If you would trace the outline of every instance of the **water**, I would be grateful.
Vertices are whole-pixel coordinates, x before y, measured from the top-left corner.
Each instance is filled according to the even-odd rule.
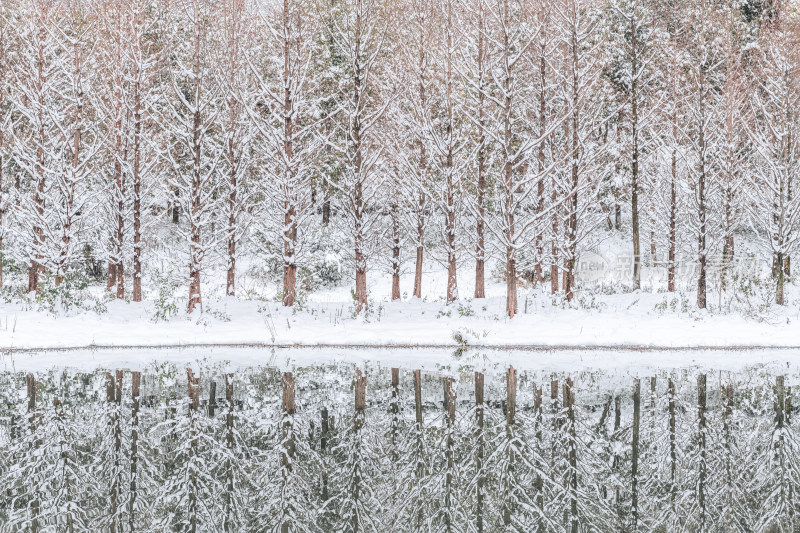
[[[3,531],[299,531],[765,531],[797,528],[800,487],[800,420],[795,420],[800,375],[792,353],[782,352],[449,352],[433,350],[277,350],[220,348],[212,350],[38,354],[6,356],[0,378],[0,523]],[[484,380],[483,403],[476,402],[476,383]],[[422,367],[416,392],[414,369]],[[134,372],[138,371],[138,395],[134,395]],[[363,405],[356,398],[364,385]]]

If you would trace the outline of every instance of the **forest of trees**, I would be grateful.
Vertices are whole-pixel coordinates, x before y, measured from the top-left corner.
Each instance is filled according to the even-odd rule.
[[[488,257],[498,261],[507,287],[506,313],[516,315],[519,280],[574,298],[578,256],[599,231],[618,231],[634,259],[627,286],[640,288],[643,266],[660,266],[668,272],[665,290],[675,291],[678,263],[691,261],[697,308],[707,307],[709,264],[721,265],[723,279],[745,236],[771,266],[775,302],[781,304],[800,235],[800,195],[795,191],[800,165],[800,44],[797,7],[786,0],[4,0],[0,6],[0,241],[3,270],[27,275],[18,292],[40,291],[43,283],[58,285],[77,272],[101,269],[110,293],[141,302],[154,246],[170,251],[184,272],[188,313],[200,306],[210,264],[223,265],[227,295],[237,294],[237,260],[247,256],[280,270],[283,305],[293,306],[298,296],[298,271],[323,239],[342,252],[354,281],[355,312],[368,305],[367,269],[384,269],[393,275],[391,299],[401,299],[400,276],[404,263],[414,263],[413,296],[422,297],[423,261],[433,261],[447,272],[446,302],[459,299],[458,272],[474,267],[476,299],[485,296]]]
[[[513,367],[493,374],[463,371],[454,375],[389,368],[354,369],[351,365],[322,365],[283,372],[274,368],[252,369],[235,374],[180,372],[176,366],[160,364],[146,372],[0,374],[0,531],[37,533],[49,531],[160,532],[496,532],[576,533],[581,532],[789,532],[800,526],[800,441],[790,378],[759,370],[706,374],[683,370],[636,378],[607,377],[587,371],[571,376],[547,372],[517,372]]]

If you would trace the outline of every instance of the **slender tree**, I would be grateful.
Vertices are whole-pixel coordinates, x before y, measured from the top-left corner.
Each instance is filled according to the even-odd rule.
[[[208,0],[187,0],[180,3],[175,15],[184,23],[185,31],[171,37],[174,49],[170,55],[177,64],[170,71],[168,102],[163,124],[168,128],[171,140],[165,154],[171,167],[171,187],[177,194],[175,199],[187,219],[188,227],[177,229],[187,243],[189,292],[187,312],[191,313],[202,304],[201,277],[204,259],[216,240],[211,231],[213,214],[217,203],[215,187],[218,180],[223,152],[214,138],[220,108],[218,107],[220,90],[213,80],[211,49],[213,22],[213,4]]]
[[[333,28],[332,37],[341,53],[345,57],[348,76],[344,89],[346,93],[342,111],[343,143],[337,147],[345,161],[344,172],[340,182],[335,185],[344,196],[344,205],[352,245],[355,274],[355,310],[357,314],[365,310],[368,302],[367,279],[367,261],[374,243],[372,239],[379,213],[372,208],[385,177],[379,168],[384,148],[380,135],[380,123],[390,99],[387,95],[381,95],[381,81],[378,76],[379,63],[378,59],[384,47],[387,31],[385,20],[381,18],[382,4],[377,0],[350,0],[342,3],[342,22]]]

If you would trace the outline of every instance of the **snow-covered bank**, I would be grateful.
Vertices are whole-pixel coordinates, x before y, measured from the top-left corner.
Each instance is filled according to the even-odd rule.
[[[21,304],[3,304],[0,308],[0,348],[47,348],[94,345],[120,346],[125,345],[151,346],[192,344],[367,345],[424,345],[447,346],[458,344],[490,346],[530,345],[567,347],[606,346],[716,347],[733,346],[760,346],[775,347],[800,346],[800,312],[796,306],[786,306],[773,310],[758,319],[739,314],[712,313],[681,309],[680,296],[661,293],[630,293],[596,296],[574,309],[541,294],[527,302],[528,311],[510,320],[503,315],[504,300],[496,296],[480,300],[463,300],[450,304],[414,300],[402,302],[374,302],[367,315],[353,316],[350,302],[332,298],[306,302],[301,310],[286,309],[276,302],[228,298],[206,304],[205,312],[188,316],[179,314],[168,320],[153,321],[153,302],[137,304],[111,300],[103,314],[81,311],[58,315],[24,308]]]
[[[652,280],[644,290],[627,293],[621,284],[599,282],[579,292],[575,300],[567,304],[562,294],[551,295],[544,289],[519,288],[519,315],[509,320],[505,313],[505,285],[495,279],[486,284],[486,299],[467,298],[474,291],[474,273],[469,267],[459,271],[460,299],[448,305],[444,301],[446,274],[435,264],[423,276],[423,300],[412,298],[404,291],[402,301],[389,301],[391,277],[379,271],[369,272],[370,305],[367,311],[356,317],[349,284],[304,293],[294,308],[286,308],[272,296],[279,292],[279,286],[259,284],[244,275],[242,297],[221,297],[225,286],[208,284],[203,308],[187,316],[185,295],[181,290],[150,288],[143,303],[115,300],[98,285],[84,289],[70,306],[12,296],[0,303],[0,350],[100,346],[133,346],[144,347],[223,344],[273,346],[405,346],[452,347],[457,346],[567,348],[606,347],[651,347],[674,348],[711,347],[800,347],[800,292],[794,284],[787,287],[787,306],[771,305],[772,289],[751,285],[723,298],[712,293],[709,310],[696,310],[693,292],[656,292],[663,285]],[[412,287],[413,271],[404,272],[400,287]],[[645,277],[653,273],[645,268]]]

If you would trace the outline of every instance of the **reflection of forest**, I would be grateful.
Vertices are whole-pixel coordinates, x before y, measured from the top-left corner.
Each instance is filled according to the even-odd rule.
[[[183,372],[170,365],[155,365],[151,371],[82,374],[56,371],[40,375],[1,374],[0,386],[0,522],[27,531],[66,527],[134,529],[217,531],[262,531],[287,526],[289,531],[410,531],[418,528],[499,531],[516,524],[525,530],[570,531],[576,522],[580,531],[619,531],[630,527],[705,530],[713,523],[755,531],[794,519],[792,495],[798,490],[798,433],[792,421],[792,378],[764,372],[704,373],[688,370],[655,372],[655,376],[612,377],[588,370],[571,374],[509,370],[483,374],[465,368],[451,373],[343,365],[310,366],[285,373],[273,368],[255,368],[233,374]]]

